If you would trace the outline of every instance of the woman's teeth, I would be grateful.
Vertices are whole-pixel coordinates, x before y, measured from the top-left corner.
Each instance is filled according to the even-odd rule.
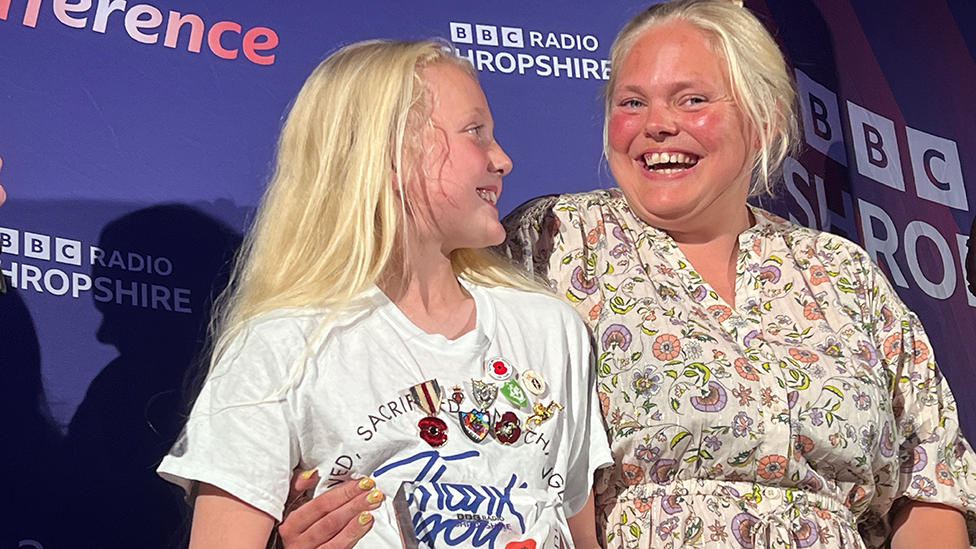
[[[497,196],[495,192],[490,190],[482,189],[477,189],[478,194],[481,198],[490,203],[494,205],[497,200]]]
[[[693,167],[699,160],[697,156],[681,153],[656,152],[644,155],[643,159],[649,169],[663,173],[671,173]]]

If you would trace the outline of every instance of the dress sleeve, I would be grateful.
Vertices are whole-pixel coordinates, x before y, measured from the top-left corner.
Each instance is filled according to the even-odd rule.
[[[549,263],[555,247],[555,238],[560,228],[560,222],[553,209],[559,198],[559,195],[550,195],[530,200],[509,213],[502,221],[507,233],[506,241],[495,249],[502,255],[511,259],[516,266],[535,273],[544,280],[549,280]]]
[[[182,487],[190,494],[195,493],[194,485],[199,482],[208,483],[226,491],[275,518],[281,520],[293,468],[297,465],[299,454],[298,445],[286,403],[287,365],[259,333],[246,329],[230,345],[210,374],[194,405],[187,423],[177,441],[156,471],[161,477]]]
[[[869,325],[873,325],[874,341],[879,357],[889,375],[889,386],[896,425],[892,441],[899,447],[900,465],[895,496],[925,502],[943,504],[956,508],[966,515],[972,544],[976,523],[976,455],[960,429],[956,404],[950,389],[936,363],[931,345],[919,319],[904,305],[881,272],[861,250],[854,254],[859,270],[866,275],[867,304],[864,311]]]
[[[511,258],[517,265],[533,272],[548,283],[553,292],[571,304],[582,319],[592,330],[594,321],[600,318],[604,306],[597,272],[599,260],[596,250],[605,245],[604,223],[597,199],[574,198],[574,195],[540,197],[519,207],[503,220],[508,236],[501,250],[502,254]]]

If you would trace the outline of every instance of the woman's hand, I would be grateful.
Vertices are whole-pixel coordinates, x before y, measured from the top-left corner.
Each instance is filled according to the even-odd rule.
[[[944,505],[912,501],[904,506],[899,512],[894,521],[890,549],[911,549],[929,547],[938,547],[942,549],[969,549],[969,540],[965,520],[962,513],[953,508]]]
[[[351,549],[373,525],[373,518],[369,511],[378,508],[384,497],[371,478],[366,477],[361,479],[348,481],[310,500],[296,502],[298,506],[292,508],[278,528],[281,544],[286,549]],[[317,471],[307,471],[295,477],[294,489],[299,495],[314,486],[319,480]]]
[[[2,186],[0,186],[0,205],[2,205],[5,200],[6,196],[5,192]],[[0,168],[2,168],[2,158],[0,158]]]

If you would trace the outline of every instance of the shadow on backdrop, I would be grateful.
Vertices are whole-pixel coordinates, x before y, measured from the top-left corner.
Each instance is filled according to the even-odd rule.
[[[104,250],[139,250],[141,258],[108,254],[92,268],[94,304],[103,317],[97,332],[97,340],[115,347],[119,354],[92,381],[68,428],[60,477],[67,479],[65,506],[55,530],[61,533],[58,547],[164,549],[183,545],[188,528],[180,490],[159,479],[154,470],[175,439],[186,417],[187,377],[194,377],[204,344],[212,301],[227,284],[230,261],[241,241],[240,235],[222,222],[194,208],[182,205],[160,205],[129,213],[106,225],[100,236],[98,247]]]
[[[747,0],[746,6],[756,11],[787,54],[790,65],[829,90],[840,93],[841,89],[834,44],[830,28],[814,0],[765,0],[761,3]],[[852,195],[852,188],[848,168],[828,155],[810,149],[805,144],[799,161],[812,174],[817,174],[830,184],[825,190],[826,205],[830,211],[850,216],[849,222],[853,222],[853,215],[846,212],[842,191]],[[843,123],[840,128],[825,127],[822,121],[809,129],[823,139],[831,139],[830,132],[842,132],[844,138],[832,145],[831,155],[844,157],[843,143],[851,143],[851,137],[847,128]],[[855,241],[861,240],[852,223],[840,223],[837,215],[829,215],[824,212],[818,212],[820,220],[829,219],[834,222],[820,228]],[[790,210],[789,203],[794,200],[781,188],[776,199],[764,201],[763,207],[784,214]],[[810,174],[810,181],[795,181],[797,188],[814,208],[819,203]],[[821,114],[823,109],[813,104],[813,97],[802,95],[798,100],[809,102],[810,111]],[[847,119],[846,105],[840,103],[840,119]],[[801,141],[806,141],[801,127]]]
[[[50,525],[44,522],[52,503],[56,464],[55,454],[60,443],[60,435],[48,411],[42,380],[39,343],[32,318],[17,288],[10,287],[5,295],[0,295],[0,442],[0,506],[5,512],[0,524],[0,547],[18,547],[21,541],[34,539],[49,529]]]

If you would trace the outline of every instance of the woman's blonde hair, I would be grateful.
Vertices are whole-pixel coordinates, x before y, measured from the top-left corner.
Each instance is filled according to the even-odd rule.
[[[651,6],[630,19],[618,34],[610,50],[611,72],[604,89],[605,102],[604,151],[608,150],[608,123],[613,102],[613,92],[622,62],[637,39],[650,28],[675,21],[684,21],[711,37],[710,45],[727,63],[732,93],[738,105],[758,135],[760,146],[753,165],[749,196],[771,195],[781,165],[786,156],[798,151],[799,137],[795,86],[782,54],[773,39],[759,20],[748,10],[729,0],[675,0]]]
[[[229,341],[255,316],[283,307],[310,307],[326,309],[332,318],[381,277],[392,262],[402,258],[405,243],[401,228],[409,202],[404,192],[395,192],[394,177],[402,182],[423,176],[421,136],[430,114],[427,88],[421,77],[423,69],[439,63],[454,66],[474,77],[478,76],[468,61],[455,55],[450,47],[435,41],[375,41],[352,44],[333,53],[312,72],[296,97],[281,132],[274,174],[236,261],[230,285],[217,304],[210,335],[213,342],[211,365],[216,362]],[[480,285],[535,288],[534,281],[510,268],[486,250],[460,249],[451,254],[452,267],[457,275]]]

